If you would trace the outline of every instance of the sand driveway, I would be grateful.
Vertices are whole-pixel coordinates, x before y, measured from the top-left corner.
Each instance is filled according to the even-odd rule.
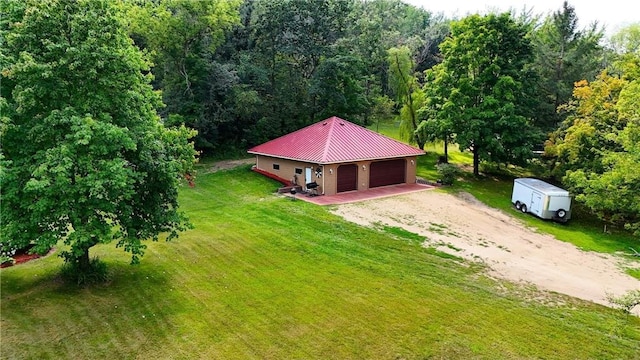
[[[583,251],[571,244],[560,241],[551,236],[534,232],[516,219],[501,211],[486,206],[468,194],[451,195],[435,191],[423,191],[417,193],[335,206],[333,212],[352,222],[367,226],[378,223],[402,228],[425,237],[425,246],[432,246],[440,250],[473,261],[480,261],[488,265],[491,276],[536,286],[540,289],[568,295],[608,306],[607,294],[618,296],[632,290],[640,289],[640,281],[624,273],[624,267],[638,267],[640,263],[624,257]],[[633,311],[640,315],[640,305]]]

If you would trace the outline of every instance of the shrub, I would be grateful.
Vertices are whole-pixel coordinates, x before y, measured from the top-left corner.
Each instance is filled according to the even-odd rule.
[[[632,290],[621,296],[616,297],[612,295],[607,295],[607,299],[609,303],[610,303],[617,308],[628,314],[630,314],[634,307],[640,305],[640,290]]]
[[[16,249],[8,246],[6,244],[2,244],[0,247],[0,265],[10,264],[11,265],[15,264],[15,259],[13,258],[16,254]]]
[[[437,171],[440,177],[440,180],[443,185],[452,185],[461,172],[457,166],[447,163],[441,163],[436,165]]]
[[[0,254],[0,265],[9,264],[13,265],[15,262],[15,260],[11,256],[4,254]]]

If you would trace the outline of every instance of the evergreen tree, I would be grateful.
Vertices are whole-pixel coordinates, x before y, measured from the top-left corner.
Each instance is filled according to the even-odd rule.
[[[599,43],[603,36],[602,31],[598,29],[597,25],[593,24],[585,30],[580,30],[578,26],[578,19],[574,8],[565,1],[561,10],[557,11],[547,18],[542,25],[533,35],[535,50],[535,60],[534,67],[538,75],[539,106],[535,113],[535,123],[537,127],[546,132],[555,130],[566,115],[558,112],[558,107],[570,100],[574,83],[581,80],[593,80],[601,68],[601,59],[602,49]]]

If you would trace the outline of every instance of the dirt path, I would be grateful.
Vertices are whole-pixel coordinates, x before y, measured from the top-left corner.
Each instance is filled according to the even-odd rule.
[[[638,265],[621,257],[579,250],[574,245],[557,240],[551,236],[537,233],[527,228],[519,221],[500,211],[486,206],[468,194],[456,196],[433,191],[424,191],[419,193],[338,206],[334,212],[352,222],[368,226],[378,223],[399,227],[426,237],[425,246],[434,246],[439,250],[474,261],[485,262],[490,269],[490,275],[516,282],[532,284],[540,289],[557,292],[608,306],[607,295],[619,296],[631,290],[640,289],[640,281],[626,274],[623,267]],[[640,305],[634,311],[640,315]]]
[[[205,173],[211,173],[223,170],[231,169],[242,165],[251,164],[255,164],[256,159],[254,157],[250,158],[236,160],[227,160],[215,162],[212,166],[204,170]]]

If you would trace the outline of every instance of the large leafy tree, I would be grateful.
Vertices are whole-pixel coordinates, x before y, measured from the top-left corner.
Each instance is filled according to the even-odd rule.
[[[640,55],[640,23],[634,23],[624,27],[610,37],[610,44],[612,48],[616,53],[621,54],[636,55]]]
[[[479,175],[479,164],[481,160],[501,163],[522,164],[530,157],[532,145],[538,139],[532,130],[523,105],[531,98],[533,76],[527,68],[532,59],[532,48],[526,36],[526,25],[515,22],[509,13],[499,15],[493,14],[483,16],[473,15],[451,24],[451,36],[442,43],[441,49],[444,60],[434,70],[433,86],[428,92],[439,96],[428,105],[435,111],[432,116],[451,128],[440,131],[442,135],[453,133],[460,147],[472,150],[474,174]]]
[[[554,166],[554,171],[576,195],[576,199],[584,204],[602,218],[615,224],[622,224],[635,231],[636,235],[640,234],[640,110],[640,56],[629,53],[614,65],[617,71],[621,71],[623,75],[611,74],[604,70],[593,82],[582,81],[576,84],[573,95],[573,99],[566,107],[569,114],[562,127],[553,134],[546,147],[547,154],[551,156]]]
[[[37,252],[45,252],[61,240],[65,245],[60,255],[81,273],[90,269],[89,250],[97,244],[113,241],[132,254],[132,261],[137,263],[145,248],[142,239],[157,239],[162,232],[173,238],[188,225],[187,219],[178,209],[178,188],[181,177],[192,168],[196,153],[187,139],[194,134],[185,127],[166,129],[157,113],[162,101],[150,84],[149,64],[127,34],[122,13],[115,3],[107,0],[36,0],[25,3],[17,1],[2,1],[2,12],[13,8],[11,19],[2,22],[2,36],[8,41],[3,45],[2,94],[6,124],[2,130],[2,176],[1,239],[3,248],[21,248],[32,242]]]
[[[388,50],[388,58],[390,77],[390,86],[396,96],[397,102],[400,108],[399,121],[400,119],[400,136],[405,140],[417,144],[422,150],[426,142],[417,131],[419,123],[418,110],[423,106],[425,99],[424,93],[419,84],[415,73],[416,69],[416,65],[411,56],[410,49],[406,46],[398,48],[392,48]]]
[[[575,8],[564,1],[562,8],[545,19],[541,27],[533,33],[533,42],[535,46],[535,70],[539,76],[538,91],[539,102],[535,115],[536,126],[546,131],[554,131],[562,121],[564,115],[557,111],[559,106],[568,102],[571,98],[574,83],[581,80],[593,80],[601,68],[601,60],[602,48],[599,43],[603,35],[602,30],[598,29],[597,24],[592,24],[584,29],[579,28]]]
[[[361,81],[358,69],[351,70],[344,68],[335,75],[343,79],[328,79],[326,70],[337,65],[335,43],[344,36],[353,2],[348,0],[294,0],[276,1],[256,0],[252,23],[255,46],[255,57],[268,72],[269,84],[264,95],[271,105],[260,125],[275,128],[275,133],[279,135],[296,129],[311,122],[319,120],[318,106],[327,100],[327,94],[318,87],[318,79],[324,78],[335,83],[350,84]],[[340,90],[360,91],[361,85],[344,88]],[[357,63],[359,59],[352,57],[343,57],[346,62]],[[359,94],[348,94],[358,98]],[[329,62],[321,67],[324,60]]]
[[[423,105],[418,111],[418,116],[420,121],[416,130],[417,136],[428,142],[443,141],[444,158],[444,162],[448,162],[448,145],[454,140],[452,112],[445,108],[447,94],[449,87],[441,82],[448,80],[446,74],[441,74],[437,73],[446,70],[441,66],[437,66],[425,72],[425,83],[423,89],[425,96],[425,100]]]
[[[338,44],[341,52],[356,55],[362,59],[367,77],[365,91],[370,106],[365,115],[365,123],[384,117],[388,118],[383,109],[387,107],[390,98],[397,98],[394,88],[392,70],[389,65],[388,50],[392,48],[408,47],[414,70],[420,72],[429,68],[440,61],[438,46],[448,32],[448,23],[440,17],[435,17],[429,12],[424,9],[415,7],[398,0],[374,0],[370,1],[356,1],[351,16],[353,20],[349,23],[347,36]]]
[[[582,81],[576,83],[572,101],[561,108],[569,114],[558,130],[551,134],[545,148],[547,155],[552,158],[552,176],[563,177],[567,171],[575,171],[580,170],[598,173],[604,172],[603,156],[606,151],[619,147],[610,135],[618,133],[625,125],[626,119],[619,118],[616,106],[621,90],[626,86],[626,81],[617,76],[613,76],[604,70],[593,82]]]

